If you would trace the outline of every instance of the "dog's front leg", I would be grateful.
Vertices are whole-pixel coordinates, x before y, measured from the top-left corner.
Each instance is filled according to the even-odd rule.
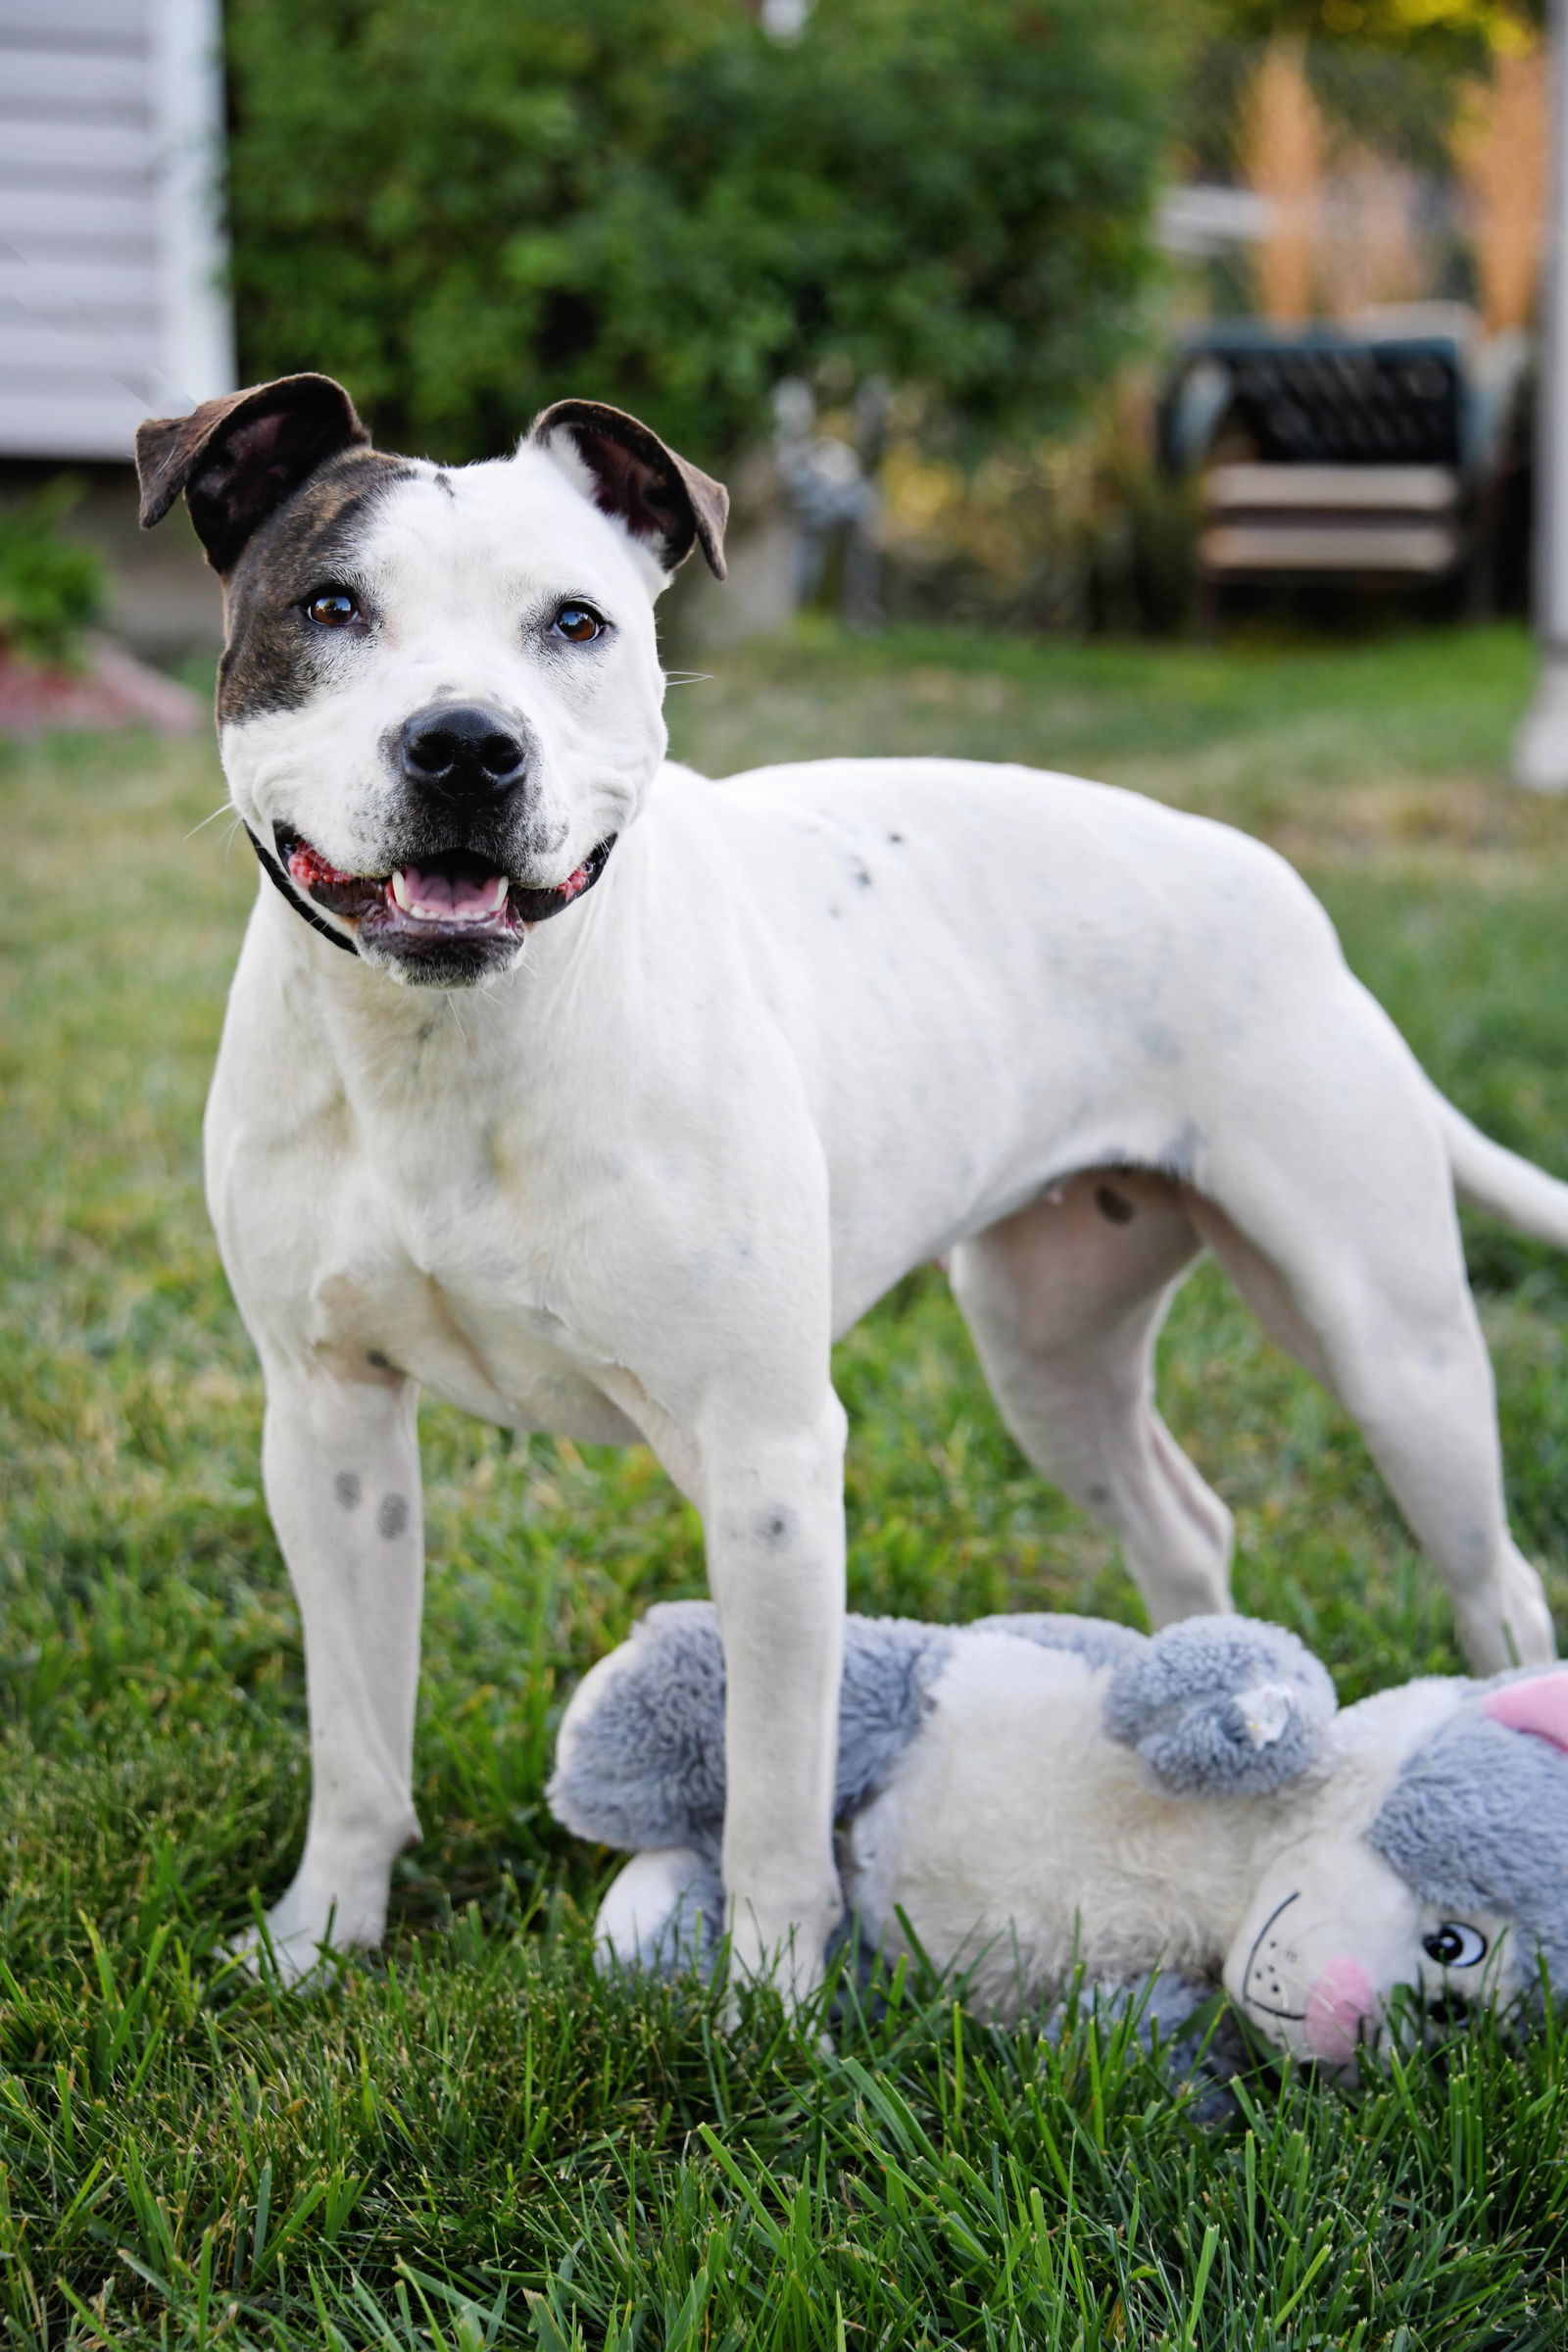
[[[339,1947],[374,1945],[382,1936],[393,1858],[419,1833],[411,1788],[422,1580],[422,1515],[414,1384],[392,1376],[362,1382],[269,1365],[263,1466],[269,1507],[298,1599],[304,1631],[313,1780],[306,1844],[297,1875],[267,1920],[277,1966],[291,1979],[309,1971],[324,1942]]]
[[[820,1978],[825,1944],[842,1907],[832,1849],[832,1813],[844,1626],[843,1410],[830,1395],[816,1427],[787,1439],[731,1431],[704,1444],[704,1499],[710,1580],[722,1633],[726,1675],[726,1800],[723,1858],[733,1966],[738,1974],[773,1981],[791,2003],[807,1994]]]

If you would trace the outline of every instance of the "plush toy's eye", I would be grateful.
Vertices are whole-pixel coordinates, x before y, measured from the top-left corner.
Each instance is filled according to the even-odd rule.
[[[600,615],[584,603],[567,602],[559,609],[553,624],[554,633],[574,644],[585,644],[598,638],[604,631],[606,624]]]
[[[1487,1954],[1487,1938],[1474,1928],[1464,1924],[1445,1921],[1437,1930],[1422,1938],[1423,1948],[1429,1957],[1445,1968],[1467,1968],[1475,1965]]]
[[[363,617],[353,595],[342,588],[328,588],[318,592],[307,602],[305,608],[308,617],[318,625],[330,628],[348,627]]]

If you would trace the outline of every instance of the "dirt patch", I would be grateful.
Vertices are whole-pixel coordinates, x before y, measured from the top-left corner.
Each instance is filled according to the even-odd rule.
[[[1568,805],[1546,802],[1480,776],[1440,780],[1396,779],[1323,793],[1306,814],[1299,799],[1267,833],[1272,845],[1295,863],[1358,862],[1371,857],[1415,856],[1420,863],[1476,873],[1478,867],[1543,856],[1559,857],[1568,849]]]
[[[0,647],[0,738],[31,738],[55,732],[100,731],[138,725],[169,737],[196,733],[210,722],[205,701],[188,688],[140,662],[108,639],[90,639],[81,665],[74,668],[26,662]]]

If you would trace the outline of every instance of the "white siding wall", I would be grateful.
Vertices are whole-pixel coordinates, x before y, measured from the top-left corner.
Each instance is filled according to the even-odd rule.
[[[215,200],[221,121],[219,0],[0,0],[0,457],[128,458],[136,422],[149,412],[176,413],[233,385],[233,360]]]

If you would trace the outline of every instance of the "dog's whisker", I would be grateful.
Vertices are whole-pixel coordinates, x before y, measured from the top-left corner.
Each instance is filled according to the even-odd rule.
[[[231,812],[231,804],[226,800],[215,808],[212,811],[189,830],[182,838],[182,842],[188,842],[208,826],[226,813]]]
[[[672,686],[687,685],[706,682],[712,682],[713,673],[696,673],[664,672],[664,684]]]

